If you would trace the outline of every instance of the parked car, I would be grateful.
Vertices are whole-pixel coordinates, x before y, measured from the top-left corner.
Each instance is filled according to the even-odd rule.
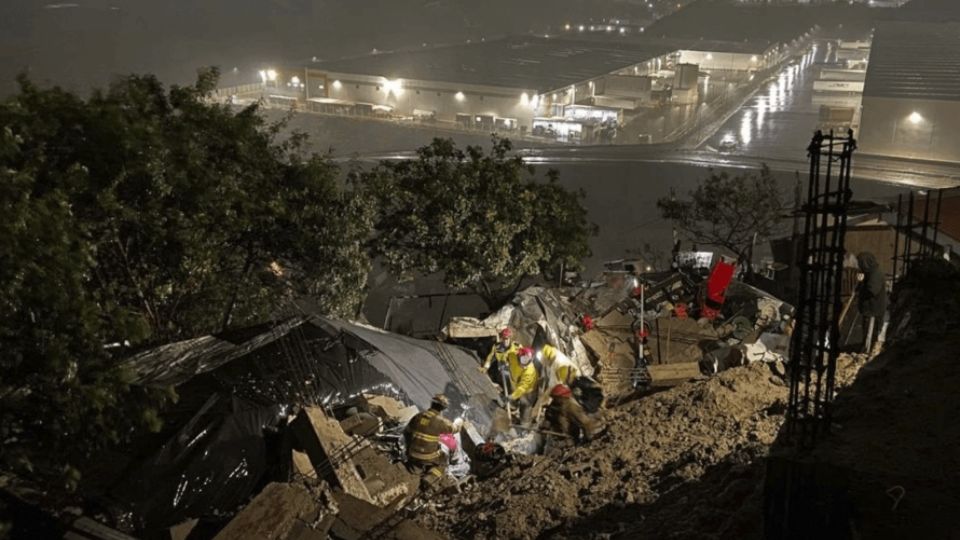
[[[738,148],[739,144],[737,140],[733,136],[723,137],[718,146],[718,150],[722,153],[729,153],[734,151]]]

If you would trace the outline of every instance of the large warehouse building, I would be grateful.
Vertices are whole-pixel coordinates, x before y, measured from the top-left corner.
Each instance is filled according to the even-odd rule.
[[[617,117],[616,106],[607,111],[598,103],[611,96],[606,87],[616,88],[616,97],[623,101],[614,104],[633,107],[651,83],[643,77],[656,72],[671,62],[670,49],[657,45],[616,48],[596,44],[535,37],[515,37],[500,40],[414,51],[383,54],[324,63],[304,70],[305,97],[310,107],[326,107],[340,102],[369,103],[402,115],[456,122],[467,127],[532,130],[537,117],[562,117],[566,107],[580,103],[597,106],[589,112],[600,117]]]
[[[873,43],[864,88],[862,118],[859,140],[862,152],[902,158],[941,161],[960,162],[960,23],[891,22],[878,26]]]
[[[459,127],[531,132],[541,128],[561,137],[576,136],[589,125],[622,120],[622,112],[671,103],[696,103],[698,79],[714,72],[751,74],[779,62],[780,44],[766,43],[640,39],[618,42],[598,40],[522,36],[469,44],[379,54],[263,72],[264,82],[270,99],[295,101],[313,112],[399,116],[443,122],[455,122]]]
[[[766,10],[726,6],[725,16],[741,30],[737,39],[727,39],[728,28],[718,33],[718,24],[706,24],[719,12],[712,2],[692,4],[651,27],[647,35],[612,32],[608,35],[583,32],[573,25],[557,36],[520,36],[455,45],[391,52],[261,71],[265,95],[272,101],[290,101],[307,110],[323,113],[366,115],[448,123],[463,128],[541,134],[550,137],[602,141],[604,131],[623,122],[625,113],[666,105],[690,106],[702,99],[710,78],[722,80],[725,88],[750,79],[749,75],[779,64],[791,46],[808,36],[814,25],[788,16],[774,31],[754,23]],[[682,34],[682,28],[695,28],[694,34]],[[665,35],[653,35],[660,27]]]

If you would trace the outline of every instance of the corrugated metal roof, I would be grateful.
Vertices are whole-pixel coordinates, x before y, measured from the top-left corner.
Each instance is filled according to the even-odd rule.
[[[864,91],[864,96],[900,98],[960,101],[960,23],[934,23],[898,22],[881,24],[877,29],[872,46]]]
[[[409,51],[378,54],[313,64],[312,68],[338,73],[346,73],[406,79],[449,82],[541,91],[554,90],[590,79],[640,63],[676,50],[672,45],[658,40],[620,44],[522,36],[476,43]]]
[[[956,0],[912,0],[904,5],[898,10],[898,14],[912,20],[916,20],[921,17],[932,22],[941,22],[947,20],[956,21],[960,16],[960,3]]]
[[[742,5],[714,1],[700,0],[670,14],[646,30],[649,35],[661,37],[732,41],[767,42],[771,44],[787,42],[796,38],[824,19],[826,6]]]
[[[636,36],[623,38],[587,35],[574,38],[564,36],[547,38],[532,36],[516,36],[475,43],[376,54],[312,64],[311,68],[333,72],[396,78],[471,84],[546,92],[598,77],[681,49],[756,54],[764,52],[773,44],[768,41],[722,41],[686,38],[670,39]]]

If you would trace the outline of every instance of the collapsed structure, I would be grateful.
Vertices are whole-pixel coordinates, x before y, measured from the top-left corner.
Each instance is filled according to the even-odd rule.
[[[855,379],[869,356],[841,354],[844,315],[853,298],[844,301],[847,219],[851,209],[850,169],[854,137],[817,133],[810,146],[812,181],[803,207],[804,233],[794,239],[794,271],[800,274],[796,308],[771,294],[737,279],[738,265],[706,253],[678,253],[670,272],[641,272],[639,262],[611,263],[602,278],[579,286],[529,288],[486,319],[454,318],[443,332],[447,343],[401,336],[359,324],[318,317],[297,317],[175,343],[136,353],[125,361],[139,386],[174,387],[181,399],[167,414],[167,431],[103,459],[86,494],[109,512],[113,525],[147,538],[335,539],[472,537],[489,538],[579,537],[589,534],[693,538],[848,538],[938,534],[951,529],[943,511],[958,510],[959,494],[945,478],[958,467],[954,445],[959,433],[946,421],[935,422],[936,434],[916,419],[932,410],[946,419],[955,406],[954,338],[935,344],[932,332],[954,332],[960,309],[960,273],[941,258],[948,252],[938,241],[939,218],[928,242],[926,215],[919,228],[912,215],[893,232],[909,242],[902,252],[894,250],[894,275],[899,278],[892,319],[892,347]],[[530,434],[543,430],[531,425],[500,427],[502,397],[470,349],[483,352],[502,328],[512,328],[527,350],[554,347],[567,353],[581,376],[602,386],[608,406],[589,409],[606,427],[583,439],[556,432],[547,446]],[[441,449],[450,466],[422,476],[403,465],[406,426],[412,417],[439,400],[466,426],[445,439]],[[74,521],[70,538],[129,538],[84,516]],[[900,435],[911,434],[911,444],[901,444]],[[920,353],[924,361],[903,361]]]
[[[423,503],[420,478],[403,467],[402,429],[417,412],[427,408],[434,394],[445,394],[451,402],[446,414],[464,419],[467,426],[457,439],[459,449],[448,472],[454,480],[475,471],[476,450],[492,432],[500,395],[490,380],[477,369],[481,361],[466,347],[392,334],[363,325],[316,317],[299,317],[169,344],[135,354],[125,362],[139,385],[175,388],[180,400],[166,415],[166,431],[135,446],[125,455],[110,455],[93,489],[106,502],[117,525],[147,537],[220,530],[218,538],[309,538],[312,533],[349,539],[375,530],[404,537],[426,537],[427,533],[406,519],[404,510]],[[710,321],[677,318],[680,303],[721,294],[717,310],[730,309],[754,317],[741,324],[753,331],[760,315],[779,321],[779,301],[736,281],[708,293],[709,280],[689,269],[661,276],[621,270],[607,272],[604,279],[582,287],[526,289],[511,303],[484,320],[455,318],[445,331],[449,341],[482,349],[501,327],[514,327],[517,339],[539,349],[548,344],[568,353],[582,375],[599,380],[611,404],[657,385],[672,385],[717,371],[723,355],[705,355],[701,340],[726,348],[747,336]],[[534,452],[539,446],[525,443],[526,433],[510,432],[497,438],[512,452]],[[500,454],[501,463],[486,464],[491,471],[500,470],[510,458]]]
[[[265,482],[307,478],[329,501],[326,519],[313,524],[341,529],[334,508],[348,504],[370,514],[405,501],[416,493],[420,481],[399,464],[401,431],[409,419],[439,392],[449,396],[451,411],[481,429],[489,425],[497,393],[477,370],[474,356],[454,346],[385,333],[374,328],[317,317],[297,317],[291,319],[165,345],[133,356],[127,362],[140,385],[173,386],[181,398],[167,418],[168,430],[143,445],[144,449],[124,467],[115,469],[115,478],[101,480],[103,496],[115,501],[129,527],[154,534],[191,520],[222,521],[254,495]],[[278,491],[274,496],[302,499],[303,492]]]
[[[538,349],[547,344],[562,348],[580,367],[581,373],[592,375],[601,382],[608,399],[619,400],[651,387],[667,387],[754,361],[783,362],[787,353],[792,307],[762,290],[733,279],[734,266],[719,259],[712,275],[706,275],[713,255],[702,253],[698,267],[694,253],[684,258],[692,263],[671,272],[645,273],[634,270],[638,265],[620,263],[620,269],[605,272],[602,279],[578,288],[556,289],[531,288],[519,294],[514,301],[482,321],[468,318],[454,318],[445,330],[445,335],[457,339],[493,338],[501,327],[515,328],[522,342]]]

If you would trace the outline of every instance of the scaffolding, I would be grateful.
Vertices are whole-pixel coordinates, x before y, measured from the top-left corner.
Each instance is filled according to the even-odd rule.
[[[942,255],[942,248],[938,244],[941,210],[944,190],[936,190],[935,195],[929,191],[910,192],[905,199],[902,194],[898,196],[893,264],[893,277],[895,282],[908,273],[912,265],[918,260],[926,259]],[[922,205],[922,214],[919,210],[918,205]],[[935,198],[934,208],[930,206]]]
[[[836,364],[839,351],[839,320],[842,312],[841,289],[845,252],[844,241],[847,225],[847,213],[852,194],[850,187],[852,155],[857,146],[851,130],[842,135],[817,131],[808,147],[809,179],[806,202],[800,209],[804,222],[799,261],[800,278],[795,330],[791,339],[789,373],[790,387],[787,434],[801,446],[811,446],[818,436],[828,429],[830,421],[830,407],[834,391]]]

